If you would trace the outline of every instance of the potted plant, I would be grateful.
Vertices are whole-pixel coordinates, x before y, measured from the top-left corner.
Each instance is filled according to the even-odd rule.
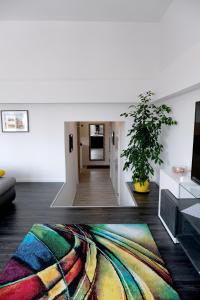
[[[127,149],[123,150],[121,156],[126,159],[123,170],[131,169],[133,175],[132,176],[134,187],[134,191],[139,192],[149,192],[150,177],[154,175],[154,170],[153,165],[157,164],[161,165],[163,162],[160,156],[164,146],[159,141],[159,137],[162,131],[163,125],[172,126],[178,123],[170,116],[171,108],[165,104],[159,105],[152,103],[152,96],[155,94],[151,91],[147,92],[139,95],[139,103],[129,106],[129,111],[120,115],[126,118],[132,118],[132,125],[127,135],[130,139]]]

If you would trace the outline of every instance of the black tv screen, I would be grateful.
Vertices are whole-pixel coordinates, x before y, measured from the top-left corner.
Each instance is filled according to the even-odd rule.
[[[191,177],[192,180],[200,184],[200,102],[196,102],[195,117],[194,131],[193,148],[192,166]]]

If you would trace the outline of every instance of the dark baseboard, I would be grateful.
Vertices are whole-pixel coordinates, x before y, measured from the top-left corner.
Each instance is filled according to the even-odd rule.
[[[89,165],[88,164],[87,169],[108,169],[111,167],[108,165]]]

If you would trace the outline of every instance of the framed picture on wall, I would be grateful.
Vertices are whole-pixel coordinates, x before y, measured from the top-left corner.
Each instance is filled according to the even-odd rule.
[[[29,120],[28,111],[26,110],[2,110],[1,112],[1,116],[2,132],[8,132],[6,133],[12,132],[10,133],[17,132],[29,132]]]
[[[71,153],[73,150],[73,136],[71,133],[69,136],[69,152]]]

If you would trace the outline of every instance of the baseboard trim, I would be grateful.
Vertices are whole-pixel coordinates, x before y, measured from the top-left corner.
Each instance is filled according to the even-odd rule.
[[[108,169],[111,167],[108,165],[87,165],[87,169]]]
[[[63,178],[16,178],[16,180],[18,183],[22,182],[20,183],[27,182],[42,182],[40,183],[44,182],[42,183],[49,182],[57,182],[61,183],[65,182],[65,179]]]

